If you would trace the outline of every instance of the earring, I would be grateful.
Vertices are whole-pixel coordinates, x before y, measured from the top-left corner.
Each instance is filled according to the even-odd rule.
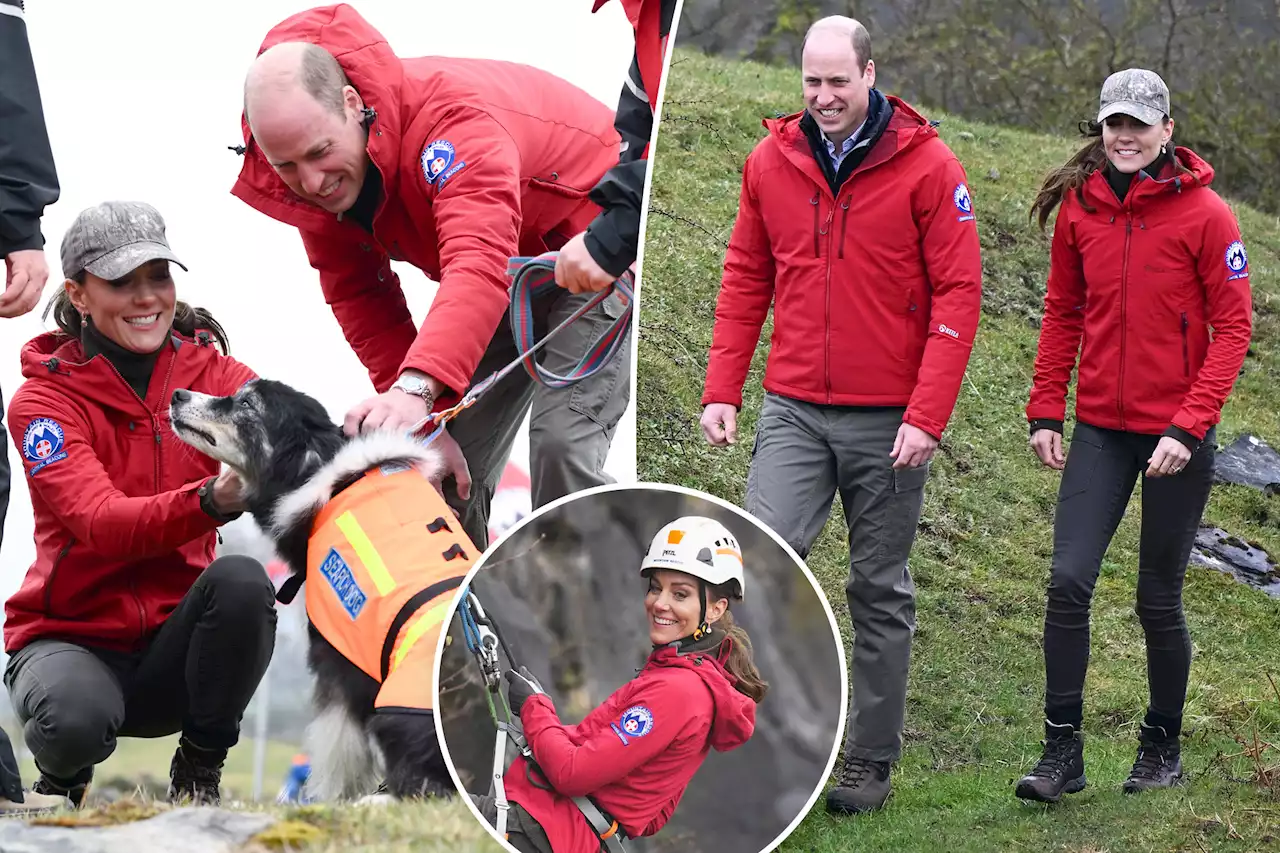
[[[81,322],[81,326],[86,328],[88,324],[88,320],[87,316],[82,316]]]

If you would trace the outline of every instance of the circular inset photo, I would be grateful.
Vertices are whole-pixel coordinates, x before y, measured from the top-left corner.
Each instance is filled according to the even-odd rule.
[[[674,486],[645,484],[609,486],[580,492],[550,504],[509,530],[474,566],[454,604],[436,661],[436,724],[451,775],[473,811],[509,849],[547,853],[694,851],[701,853],[756,853],[777,846],[814,804],[837,756],[847,700],[844,651],[830,605],[802,561],[778,536],[740,509],[710,495]]]

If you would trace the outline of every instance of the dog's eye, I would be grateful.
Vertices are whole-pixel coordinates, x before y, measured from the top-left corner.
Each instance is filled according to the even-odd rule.
[[[251,402],[247,399],[240,400],[240,406],[247,409],[252,408]]]

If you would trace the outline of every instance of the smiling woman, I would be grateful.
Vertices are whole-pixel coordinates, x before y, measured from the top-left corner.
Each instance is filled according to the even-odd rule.
[[[837,746],[843,676],[837,636],[827,608],[793,552],[755,521],[702,494],[648,484],[593,490],[559,501],[531,516],[485,553],[463,596],[462,634],[441,651],[438,706],[450,762],[478,813],[517,850],[544,853],[623,853],[645,842],[709,851],[765,850],[788,822],[798,822],[801,802],[815,800]],[[451,656],[472,648],[494,708],[509,707],[518,755],[507,765],[506,754],[494,756],[493,725],[471,711],[476,701]],[[493,626],[506,657],[484,662],[480,623]],[[789,743],[785,758],[772,752],[781,741]],[[811,739],[794,728],[802,717]],[[722,796],[727,785],[736,791],[731,803]],[[787,659],[799,651],[804,663]]]
[[[36,557],[17,593],[5,602],[4,641],[10,658],[3,678],[41,777],[32,788],[83,805],[95,766],[111,755],[119,737],[153,737],[182,733],[170,767],[169,799],[218,803],[223,760],[238,739],[240,719],[272,656],[275,629],[274,590],[261,564],[241,555],[214,559],[216,530],[244,509],[237,477],[218,471],[218,462],[179,443],[166,420],[167,405],[175,389],[188,388],[216,395],[231,394],[255,374],[225,354],[225,334],[207,313],[178,302],[170,263],[186,268],[168,245],[164,220],[154,207],[140,202],[107,202],[80,212],[63,239],[61,257],[66,282],[49,305],[59,328],[28,341],[22,352],[25,381],[13,398],[8,424],[25,466],[34,515]]]

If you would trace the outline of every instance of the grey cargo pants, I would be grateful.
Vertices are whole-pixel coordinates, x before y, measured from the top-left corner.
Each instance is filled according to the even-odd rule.
[[[616,427],[630,401],[631,329],[613,360],[591,377],[566,388],[552,389],[534,381],[522,367],[515,369],[452,422],[448,430],[464,452],[472,482],[470,500],[460,500],[452,477],[443,483],[446,500],[460,515],[465,530],[481,552],[487,548],[490,504],[522,422],[530,411],[530,472],[532,509],[578,491],[615,482],[603,469]],[[556,374],[566,375],[625,307],[616,292],[553,338],[537,355],[541,365]],[[558,290],[534,303],[534,327],[538,341],[595,295]],[[503,316],[470,383],[474,386],[518,356],[508,314]]]
[[[929,465],[894,472],[889,455],[902,422],[903,408],[859,408],[815,405],[767,393],[758,424],[747,486],[746,510],[772,528],[804,559],[826,522],[836,491],[840,494],[847,527],[850,557],[846,596],[854,632],[845,754],[868,760],[894,762],[900,757],[907,681],[915,622],[915,588],[907,563],[919,520]]]

